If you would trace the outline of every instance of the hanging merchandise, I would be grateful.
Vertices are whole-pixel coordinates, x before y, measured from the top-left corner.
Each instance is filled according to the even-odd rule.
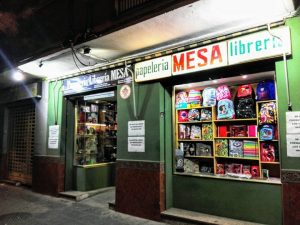
[[[235,118],[235,114],[233,102],[231,100],[227,99],[223,99],[218,102],[218,112],[217,119],[231,119]]]
[[[275,95],[275,85],[273,80],[266,80],[258,83],[256,91],[256,99],[257,101],[268,100],[274,100],[276,96]]]
[[[203,106],[215,106],[216,104],[216,89],[211,87],[208,87],[203,90]]]
[[[216,97],[217,101],[218,101],[225,99],[231,99],[231,95],[229,87],[226,85],[223,85],[219,86],[216,90]]]
[[[265,103],[261,104],[260,110],[259,113],[259,124],[275,124],[277,122],[276,111],[276,103],[274,102],[267,102],[269,103]]]

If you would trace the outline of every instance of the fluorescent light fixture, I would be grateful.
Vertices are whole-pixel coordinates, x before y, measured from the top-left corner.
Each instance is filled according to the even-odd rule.
[[[246,75],[243,75],[242,78],[245,79],[249,76]]]
[[[21,71],[17,70],[13,72],[12,77],[15,81],[21,81],[25,79],[23,78],[25,78],[23,73]]]

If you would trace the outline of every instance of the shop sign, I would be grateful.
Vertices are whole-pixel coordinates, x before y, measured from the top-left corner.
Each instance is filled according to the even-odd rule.
[[[115,92],[114,91],[111,91],[107,92],[100,93],[89,95],[84,96],[84,99],[85,101],[89,100],[102,99],[109,98],[113,98],[115,96]]]
[[[172,55],[172,75],[176,75],[188,73],[205,70],[225,66],[227,65],[227,43],[225,42],[218,43],[190,50]]]
[[[130,66],[126,73],[124,66],[123,68],[118,68],[118,69],[102,71],[97,73],[84,75],[67,79],[63,81],[63,91],[64,95],[68,95],[72,94],[81,93],[94,90],[108,88],[116,86],[120,84],[130,83],[132,78],[132,73],[129,71],[133,71],[132,70]]]
[[[145,152],[145,137],[128,137],[128,152]]]
[[[120,94],[121,98],[125,100],[126,99],[130,97],[131,93],[131,89],[129,85],[125,84],[126,85],[122,85],[122,87],[120,89]]]
[[[171,56],[167,56],[158,58],[146,61],[135,64],[135,81],[138,82],[152,80],[163,78],[172,76],[171,75]]]
[[[140,120],[136,121],[128,121],[128,136],[144,136],[145,134],[145,120]]]
[[[278,56],[281,56],[284,52],[287,54],[291,54],[291,50],[290,33],[289,27],[279,27],[281,28],[272,29],[271,32],[273,36],[267,31],[265,31],[229,40],[228,43],[228,65],[235,64],[250,61]]]

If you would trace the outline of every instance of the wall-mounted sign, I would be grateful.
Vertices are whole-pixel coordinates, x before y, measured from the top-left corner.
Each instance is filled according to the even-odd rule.
[[[297,111],[293,112],[286,112],[286,132],[289,134],[300,134],[300,111]]]
[[[289,27],[279,27],[281,28],[272,29],[271,32],[274,36],[273,36],[267,31],[260,32],[232,39],[228,41],[228,65],[234,64],[266,58],[269,58],[277,56],[281,56],[284,52],[287,54],[291,54],[291,50],[290,33]]]
[[[120,95],[122,99],[126,99],[130,97],[131,93],[131,89],[129,85],[125,84],[126,85],[122,85],[122,87],[120,89]]]
[[[97,73],[84,75],[67,79],[63,81],[63,89],[64,95],[68,95],[73,94],[85,92],[94,90],[107,88],[115,86],[121,84],[130,83],[132,78],[132,67],[130,66],[128,71],[126,72],[124,67],[112,70],[101,71]]]
[[[287,156],[290,157],[300,157],[300,134],[288,134],[287,136],[286,134],[287,148]]]
[[[145,152],[145,137],[128,137],[128,152]]]
[[[164,57],[156,58],[151,60],[145,61],[135,64],[135,81],[138,82],[152,80],[158,79],[171,76],[171,56],[166,56]]]
[[[100,99],[109,98],[113,98],[115,96],[115,92],[114,91],[111,91],[107,92],[100,93],[89,95],[85,95],[84,98],[85,101],[88,100]]]
[[[128,121],[128,136],[144,136],[145,134],[145,120],[140,120],[136,121]]]
[[[50,149],[58,149],[59,145],[59,125],[53,125],[49,126],[49,130],[48,147]]]
[[[218,43],[190,50],[172,55],[172,75],[176,75],[188,73],[215,68],[227,65],[227,45],[225,41]]]

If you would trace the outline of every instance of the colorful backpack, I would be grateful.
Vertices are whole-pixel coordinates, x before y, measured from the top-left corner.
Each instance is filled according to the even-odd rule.
[[[243,157],[243,141],[237,140],[229,140],[229,156],[232,157]]]
[[[211,120],[212,116],[212,114],[211,110],[205,109],[201,109],[201,115],[200,120]]]
[[[260,144],[261,156],[261,161],[266,162],[275,162],[276,157],[275,154],[275,147],[273,143],[267,143],[265,142]]]
[[[235,114],[233,102],[231,100],[227,99],[223,99],[218,102],[218,110],[217,119],[231,119],[235,118]]]
[[[202,102],[202,96],[200,90],[193,90],[193,89],[189,91],[188,94],[188,103],[192,106],[200,106]]]
[[[214,88],[208,87],[204,89],[202,94],[203,96],[203,106],[215,106],[216,104],[216,89]]]
[[[273,140],[275,135],[275,133],[274,126],[272,125],[264,125],[260,128],[259,132],[259,136],[260,140]]]
[[[188,116],[188,121],[199,121],[200,119],[200,113],[198,109],[191,109],[190,111],[189,109]]]
[[[178,122],[185,122],[189,121],[188,114],[189,113],[185,110],[182,110],[178,111]]]
[[[240,119],[251,118],[256,118],[256,115],[255,102],[253,98],[238,98],[236,101],[236,117]]]
[[[242,85],[238,87],[237,96],[239,98],[251,97],[253,94],[253,90],[251,85],[249,84],[245,84],[247,85]]]
[[[187,108],[188,101],[188,97],[187,92],[183,91],[179,92],[176,95],[176,108]]]
[[[261,104],[261,106],[259,114],[259,124],[275,124],[277,122],[276,111],[276,103],[272,102],[267,102],[269,103],[265,103]]]
[[[275,98],[275,85],[273,80],[266,80],[258,83],[256,93],[256,100],[260,101],[263,100],[274,100]]]
[[[217,101],[218,101],[225,99],[231,99],[231,95],[229,87],[226,85],[223,85],[219,86],[216,90],[216,97]]]

